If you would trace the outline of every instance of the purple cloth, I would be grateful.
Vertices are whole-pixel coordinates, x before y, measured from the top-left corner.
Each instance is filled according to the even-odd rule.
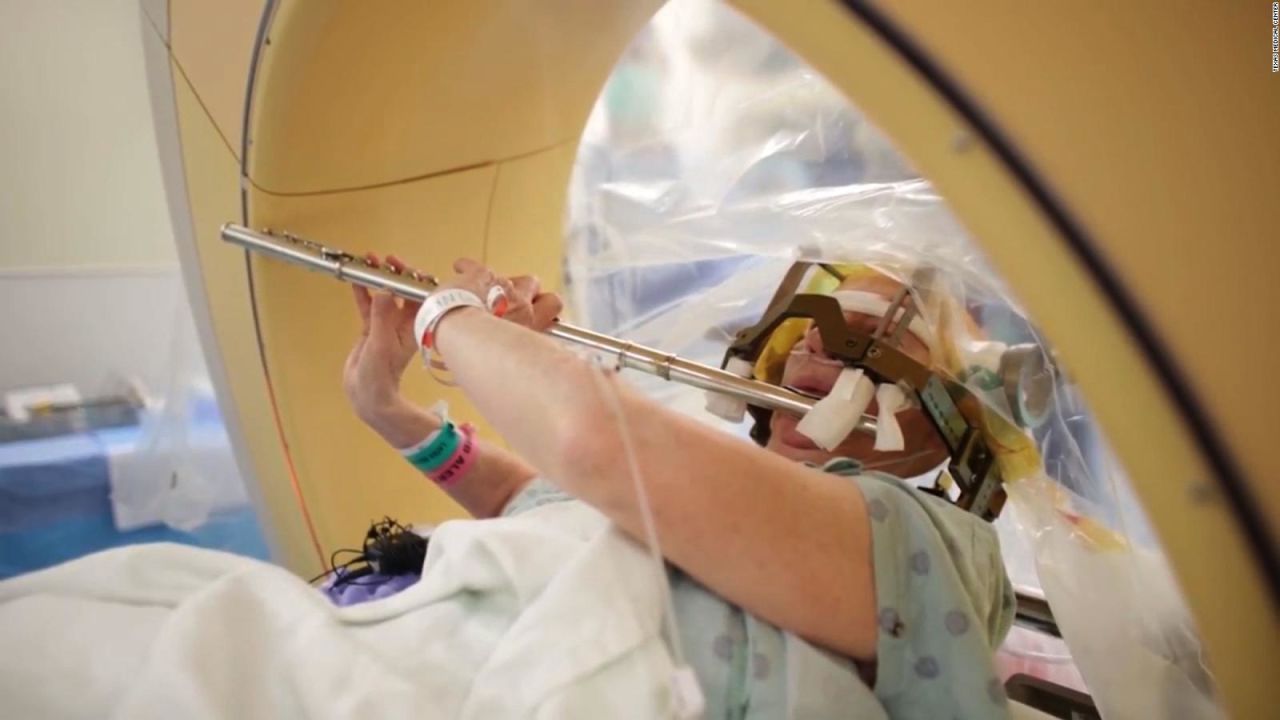
[[[320,588],[334,604],[340,606],[349,606],[393,596],[418,582],[419,576],[411,574],[389,575],[375,573],[337,584],[337,577],[328,581]]]

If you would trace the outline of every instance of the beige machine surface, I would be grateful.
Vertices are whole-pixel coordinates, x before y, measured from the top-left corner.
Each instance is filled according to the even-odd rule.
[[[1280,89],[1267,61],[1268,3],[1122,3],[1103,13],[1058,4],[738,0],[737,4],[842,88],[936,186],[1049,334],[1088,397],[1160,536],[1205,638],[1225,703],[1236,718],[1263,717],[1275,707],[1274,668],[1280,665],[1276,526],[1280,505],[1271,411],[1280,400],[1268,373],[1280,348],[1280,325],[1266,320],[1279,301],[1274,200],[1280,181]],[[184,269],[225,414],[280,562],[305,575],[393,507],[399,516],[439,521],[462,513],[353,419],[341,394],[341,365],[357,327],[347,291],[328,279],[251,259],[217,239],[224,221],[284,229],[346,247],[401,253],[424,268],[441,268],[458,255],[478,257],[498,269],[558,278],[562,250],[560,224],[577,138],[615,59],[659,3],[489,0],[465,3],[384,2],[155,0],[143,2],[154,101]],[[412,373],[407,390],[425,399],[441,394],[424,373]],[[459,396],[444,392],[459,415],[478,422]]]

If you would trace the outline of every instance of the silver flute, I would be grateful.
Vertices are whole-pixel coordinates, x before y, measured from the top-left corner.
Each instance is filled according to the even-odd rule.
[[[557,339],[593,350],[615,359],[617,367],[637,370],[670,381],[724,394],[757,406],[799,415],[807,414],[816,401],[810,397],[767,383],[740,377],[732,373],[650,348],[557,321],[545,332]],[[387,267],[375,266],[356,256],[288,233],[259,232],[229,222],[221,227],[222,240],[264,256],[330,275],[340,280],[374,290],[384,291],[420,303],[436,290],[436,281],[432,276],[416,272],[398,273]],[[875,417],[865,414],[855,430],[874,435],[876,431]]]

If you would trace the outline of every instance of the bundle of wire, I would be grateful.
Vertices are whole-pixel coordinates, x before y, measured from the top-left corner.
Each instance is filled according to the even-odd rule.
[[[384,517],[381,521],[372,522],[360,549],[350,548],[338,549],[331,554],[329,569],[311,580],[312,585],[320,580],[331,579],[331,588],[349,584],[367,584],[361,579],[368,579],[375,575],[421,575],[429,539],[389,517]],[[355,555],[351,560],[338,564],[338,557],[347,554]]]

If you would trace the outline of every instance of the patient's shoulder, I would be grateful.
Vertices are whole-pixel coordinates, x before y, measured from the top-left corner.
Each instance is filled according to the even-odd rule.
[[[954,582],[952,590],[968,597],[993,646],[1003,638],[1012,619],[1013,591],[1001,554],[997,533],[990,523],[944,499],[917,489],[897,478],[883,473],[869,472],[853,477],[865,496],[872,531],[874,555],[877,564],[886,561],[906,566],[916,573],[924,556],[937,560],[945,560]],[[887,568],[876,567],[877,578]]]
[[[899,506],[901,511],[935,527],[949,540],[953,541],[961,537],[972,538],[972,542],[998,547],[998,540],[990,523],[942,498],[918,488],[900,477],[877,470],[865,470],[859,461],[846,458],[835,458],[821,468],[826,472],[851,478],[862,490],[870,510],[875,514],[880,507]]]

